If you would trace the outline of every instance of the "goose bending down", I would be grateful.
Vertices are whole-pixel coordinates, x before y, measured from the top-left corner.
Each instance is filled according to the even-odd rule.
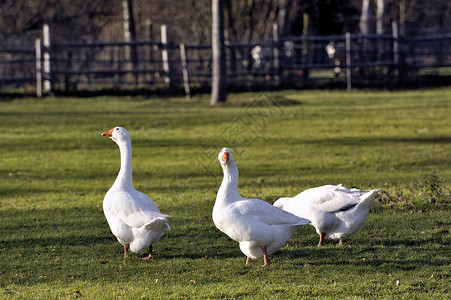
[[[327,185],[305,190],[293,198],[280,198],[273,205],[277,207],[303,218],[308,218],[320,236],[318,247],[323,246],[325,238],[336,239],[340,239],[339,243],[343,245],[343,240],[357,231],[364,223],[369,213],[370,208],[379,190],[377,189],[367,191],[363,191],[356,189],[349,189],[341,185]]]
[[[238,191],[238,170],[229,148],[223,148],[219,153],[218,158],[223,169],[224,175],[222,183],[218,191],[212,214],[212,218],[216,227],[232,239],[239,242],[240,249],[247,256],[246,265],[250,264],[250,259],[264,258],[264,266],[270,265],[270,261],[268,255],[274,252],[286,244],[287,240],[291,237],[298,227],[309,223],[310,221],[296,216],[271,205],[263,200],[242,198]]]
[[[146,260],[153,257],[152,244],[158,241],[163,236],[165,229],[170,230],[167,220],[168,215],[162,214],[154,202],[146,195],[138,191],[133,187],[132,176],[132,152],[130,135],[127,130],[121,127],[116,127],[101,134],[112,139],[119,146],[121,158],[121,165],[119,173],[114,183],[105,196],[103,202],[103,210],[111,230],[118,240],[124,247],[124,258],[128,258],[128,251],[136,253],[140,253],[149,247],[149,254],[140,259]]]

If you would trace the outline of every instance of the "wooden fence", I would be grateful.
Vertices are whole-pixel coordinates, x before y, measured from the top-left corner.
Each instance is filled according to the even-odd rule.
[[[260,44],[226,44],[227,72],[230,84],[239,85],[260,84],[269,85],[292,85],[323,81],[327,83],[341,82],[350,90],[355,82],[367,81],[369,85],[375,81],[392,83],[426,73],[451,75],[451,35],[442,35],[423,37],[400,37],[395,23],[392,35],[353,35],[285,37],[281,38],[277,36],[277,28],[274,28],[273,39]],[[35,85],[37,97],[56,91],[71,91],[107,88],[114,89],[147,88],[161,86],[172,87],[183,86],[189,98],[192,86],[206,86],[210,85],[211,69],[211,46],[176,44],[169,40],[167,26],[161,26],[161,41],[107,42],[52,42],[50,27],[44,26],[42,39],[36,39],[35,48],[0,49],[0,87]]]
[[[14,47],[10,47],[6,49],[0,49],[0,88],[9,86],[16,87],[35,83],[36,79],[35,75],[36,65],[36,57],[34,49],[29,47],[20,47],[16,46]]]

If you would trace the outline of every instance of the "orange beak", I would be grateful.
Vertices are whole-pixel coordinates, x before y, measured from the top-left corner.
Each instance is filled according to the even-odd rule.
[[[230,158],[230,154],[227,152],[226,151],[223,155],[222,159],[224,162],[228,162]]]
[[[110,130],[101,134],[103,136],[112,137],[112,135],[114,128]]]

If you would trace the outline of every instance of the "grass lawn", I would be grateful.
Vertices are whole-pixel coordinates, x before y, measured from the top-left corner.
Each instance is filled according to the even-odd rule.
[[[184,299],[301,299],[305,298],[352,299],[371,298],[442,299],[450,298],[450,251],[451,115],[451,88],[396,92],[345,91],[286,91],[262,93],[230,94],[227,104],[210,108],[207,95],[189,101],[181,98],[160,99],[140,97],[116,97],[23,99],[0,102],[0,298],[27,298]],[[324,248],[317,248],[318,237],[312,226],[303,226],[282,249],[271,255],[273,265],[261,269],[262,259],[247,266],[237,244],[216,229],[211,219],[211,212],[223,174],[216,155],[224,146],[231,147],[240,173],[240,191],[243,196],[259,198],[271,202],[282,196],[292,196],[309,187],[340,183],[365,189],[382,188],[365,225],[341,247],[329,240]],[[102,209],[103,197],[115,179],[120,165],[119,150],[116,144],[99,134],[116,126],[126,127],[132,136],[134,186],[157,202],[163,213],[171,215],[171,232],[153,247],[158,257],[149,261],[140,261],[135,253],[124,261],[122,247],[109,230]]]

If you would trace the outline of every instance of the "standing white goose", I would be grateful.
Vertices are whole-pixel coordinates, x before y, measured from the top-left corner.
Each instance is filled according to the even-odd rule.
[[[218,192],[212,215],[213,222],[218,229],[227,235],[232,239],[239,242],[241,251],[247,256],[246,265],[248,265],[251,259],[264,258],[264,266],[270,265],[269,255],[285,245],[297,228],[310,222],[309,220],[300,218],[273,206],[263,200],[243,198],[238,191],[238,170],[229,148],[224,148],[219,153],[218,158],[224,171],[224,177]]]
[[[130,134],[123,127],[116,127],[100,135],[110,137],[119,146],[121,157],[121,165],[119,173],[113,185],[108,191],[104,197],[103,206],[104,213],[112,232],[124,247],[124,258],[128,257],[128,250],[137,253],[143,252],[148,247],[150,253],[141,259],[145,260],[153,257],[152,244],[158,241],[163,236],[165,229],[170,230],[167,220],[168,215],[162,214],[154,202],[146,195],[138,191],[133,187],[132,176],[132,151]]]
[[[293,198],[280,198],[273,205],[303,218],[308,218],[320,236],[318,247],[323,246],[325,237],[332,239],[339,239],[341,244],[343,244],[343,240],[357,231],[364,223],[369,213],[370,208],[379,190],[362,191],[357,189],[349,189],[341,185],[327,185],[305,190]]]

